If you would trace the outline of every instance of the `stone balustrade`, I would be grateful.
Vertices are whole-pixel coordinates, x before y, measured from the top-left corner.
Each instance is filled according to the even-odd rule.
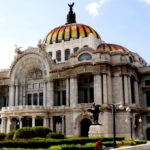
[[[21,105],[19,106],[12,106],[6,107],[2,107],[1,111],[13,111],[26,110],[38,110],[36,109],[41,110],[46,110],[50,109],[50,106],[43,106],[29,105]]]

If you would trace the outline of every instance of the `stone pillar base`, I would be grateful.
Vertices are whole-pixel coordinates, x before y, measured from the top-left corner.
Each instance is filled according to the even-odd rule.
[[[94,137],[103,136],[102,128],[101,125],[91,125],[89,128],[88,136],[90,137]]]

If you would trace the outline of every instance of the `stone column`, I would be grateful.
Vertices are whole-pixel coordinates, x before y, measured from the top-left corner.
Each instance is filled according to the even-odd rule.
[[[23,103],[22,88],[22,86],[20,86],[19,89],[19,105],[22,105]]]
[[[18,91],[18,85],[16,85],[15,88],[15,106],[18,106],[18,100],[19,92],[18,94],[19,89]]]
[[[11,119],[10,117],[7,117],[7,131],[5,132],[9,133],[10,131]]]
[[[70,106],[70,83],[69,79],[66,79],[66,105],[69,106]]]
[[[136,81],[134,82],[135,92],[135,100],[137,105],[141,104],[139,102],[139,95],[138,86],[138,82]]]
[[[48,83],[47,81],[47,106],[51,106],[51,108],[54,104],[54,85],[53,81],[49,81]]]
[[[97,74],[99,75],[94,75],[94,101],[96,104],[100,104],[101,106],[102,102],[102,88],[101,75]]]
[[[20,116],[19,121],[19,128],[22,128],[22,118]]]
[[[33,116],[32,117],[32,127],[36,126],[35,125],[35,118],[37,117]]]
[[[22,101],[23,105],[26,105],[27,104],[26,99],[26,88],[25,84],[22,86],[23,90],[23,97]]]
[[[9,106],[14,106],[14,85],[10,85],[9,88]]]
[[[128,89],[129,91],[128,86],[129,86],[128,83],[128,79],[127,75],[124,75],[124,96],[125,100],[124,98],[125,102],[125,105],[129,104],[129,94],[128,91],[129,93]]]
[[[65,116],[62,116],[62,133],[65,134]]]
[[[77,77],[71,77],[70,80],[70,106],[72,107],[76,107],[78,102],[78,88]]]
[[[112,85],[111,74],[109,73],[107,77],[108,83],[107,81],[107,85],[108,89],[107,87],[108,91],[107,94],[108,92],[108,103],[112,104]]]
[[[53,130],[53,117],[50,117],[50,129]]]
[[[47,104],[47,83],[45,81],[43,89],[43,106],[46,106]]]
[[[107,104],[108,103],[108,99],[107,90],[108,89],[107,86],[107,74],[103,74],[103,100],[104,104]]]
[[[43,126],[47,126],[48,128],[48,118],[44,117],[43,120]]]
[[[6,132],[6,129],[5,131],[6,127],[6,119],[7,118],[3,117],[1,119],[1,132]]]

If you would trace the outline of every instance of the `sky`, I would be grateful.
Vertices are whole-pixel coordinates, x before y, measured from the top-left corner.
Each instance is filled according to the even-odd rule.
[[[8,69],[13,61],[15,56],[15,45],[22,47],[21,50],[25,50],[30,46],[36,46],[39,40],[44,38],[53,28],[57,27],[66,23],[66,17],[69,9],[68,4],[75,2],[73,10],[76,14],[76,22],[88,25],[95,29],[106,43],[112,43],[121,45],[129,49],[129,50],[137,53],[146,60],[149,65],[150,63],[150,0],[62,0],[0,0],[0,69]]]

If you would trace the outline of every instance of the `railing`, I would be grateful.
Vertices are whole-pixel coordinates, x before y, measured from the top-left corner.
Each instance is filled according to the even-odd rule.
[[[19,106],[12,106],[6,107],[2,107],[1,111],[12,111],[10,110],[14,111],[25,110],[38,110],[36,109],[41,110],[47,110],[51,108],[50,106],[43,106],[29,105],[21,105]]]

